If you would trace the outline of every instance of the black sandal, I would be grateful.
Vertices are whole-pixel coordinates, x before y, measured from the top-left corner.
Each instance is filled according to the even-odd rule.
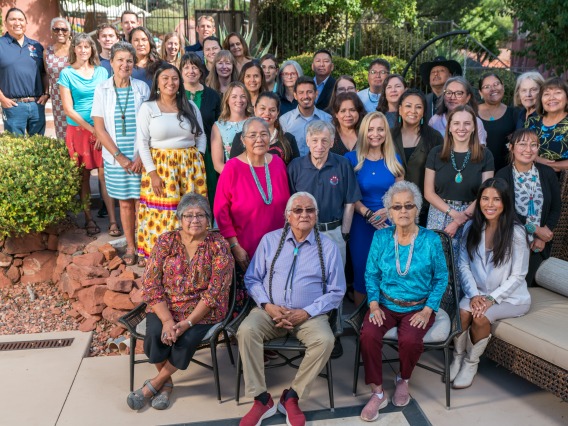
[[[88,220],[85,224],[85,230],[87,231],[87,235],[90,236],[96,235],[96,234],[100,233],[100,229],[94,220],[90,219],[92,220]]]

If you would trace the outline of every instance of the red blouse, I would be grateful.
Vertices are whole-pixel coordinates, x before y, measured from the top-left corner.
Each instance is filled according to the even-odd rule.
[[[175,230],[161,235],[153,248],[144,273],[142,293],[143,299],[148,305],[147,312],[152,312],[152,307],[161,302],[165,301],[175,321],[178,322],[186,319],[202,299],[211,310],[199,323],[204,324],[214,324],[223,320],[227,314],[230,288],[234,266],[234,260],[228,243],[219,233],[209,232],[204,241],[200,243],[193,258],[188,261],[186,251],[181,239],[180,230]]]

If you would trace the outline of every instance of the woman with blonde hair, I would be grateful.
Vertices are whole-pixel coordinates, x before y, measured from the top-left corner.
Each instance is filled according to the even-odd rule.
[[[161,47],[161,58],[168,63],[180,68],[181,57],[184,51],[185,47],[183,42],[183,38],[176,32],[170,32],[165,35]]]
[[[211,134],[211,152],[214,168],[220,174],[223,170],[225,163],[229,160],[231,148],[236,134],[242,132],[242,128],[245,120],[252,115],[252,108],[250,96],[243,83],[237,82],[231,82],[222,99],[221,104],[221,113],[218,120],[213,126]]]
[[[238,79],[237,65],[234,58],[230,52],[226,50],[221,50],[216,54],[208,76],[206,80],[206,85],[216,91],[222,96],[227,90],[231,82],[239,80]]]
[[[396,153],[386,117],[383,113],[376,111],[366,115],[361,122],[355,151],[348,152],[345,156],[352,163],[363,198],[355,204],[355,210],[358,214],[354,215],[349,243],[352,258],[354,274],[354,298],[356,306],[365,299],[366,289],[364,276],[368,256],[375,230],[387,227],[387,212],[383,205],[383,196],[395,182],[404,179],[404,168],[399,157]]]

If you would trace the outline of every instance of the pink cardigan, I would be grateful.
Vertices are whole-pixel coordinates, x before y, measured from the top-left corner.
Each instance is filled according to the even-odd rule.
[[[266,233],[284,227],[284,220],[285,206],[290,196],[285,164],[278,156],[273,155],[271,161],[268,166],[272,185],[273,199],[270,205],[265,204],[256,185],[248,164],[235,157],[227,162],[221,174],[217,185],[214,203],[214,213],[221,235],[226,238],[236,237],[251,259],[261,239]],[[255,171],[266,196],[267,194],[266,178],[264,167],[255,167]]]

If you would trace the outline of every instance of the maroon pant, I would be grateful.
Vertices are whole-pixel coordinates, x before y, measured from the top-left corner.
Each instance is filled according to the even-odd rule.
[[[381,310],[385,313],[386,318],[380,327],[369,321],[370,310],[366,313],[361,330],[360,338],[361,352],[363,360],[365,372],[365,380],[366,384],[382,385],[383,381],[382,368],[382,357],[383,337],[392,327],[398,327],[398,342],[401,378],[407,380],[411,377],[412,372],[418,361],[424,349],[423,338],[435,321],[435,312],[433,312],[425,329],[411,326],[409,319],[419,310],[405,313],[400,313],[392,311],[380,305]]]

